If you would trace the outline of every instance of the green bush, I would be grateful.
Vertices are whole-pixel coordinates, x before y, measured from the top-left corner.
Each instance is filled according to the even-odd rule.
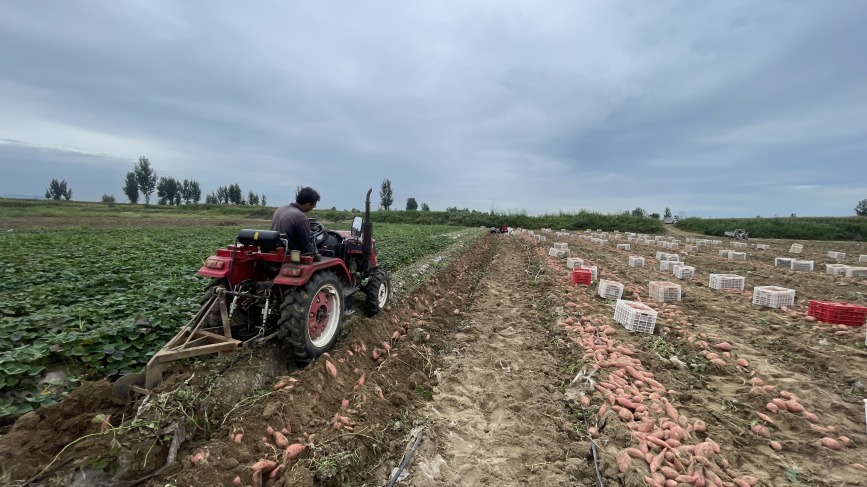
[[[805,240],[840,240],[867,241],[867,217],[806,217],[706,219],[691,217],[679,221],[676,226],[680,229],[712,236],[724,236],[724,231],[732,231],[736,229],[743,229],[747,231],[750,237]]]

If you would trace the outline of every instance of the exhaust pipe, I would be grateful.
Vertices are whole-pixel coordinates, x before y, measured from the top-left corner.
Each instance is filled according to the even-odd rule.
[[[369,264],[369,259],[372,253],[372,223],[370,220],[370,198],[372,191],[372,187],[367,193],[365,207],[365,215],[362,227],[362,252],[368,266]]]

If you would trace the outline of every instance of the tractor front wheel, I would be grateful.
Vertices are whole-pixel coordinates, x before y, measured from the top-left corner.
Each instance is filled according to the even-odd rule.
[[[365,309],[368,316],[373,316],[383,309],[387,304],[391,296],[391,288],[390,277],[387,271],[377,268],[372,272],[367,285],[366,292]]]
[[[205,329],[206,328],[222,327],[222,320],[219,302],[214,302],[209,310],[206,311],[206,317],[203,324]],[[216,288],[228,289],[228,281],[224,278],[214,278],[205,288],[205,293],[200,300],[200,306],[204,306],[214,296]]]
[[[294,361],[300,364],[306,364],[332,348],[341,333],[344,314],[343,284],[333,272],[322,271],[317,273],[304,285],[291,288],[284,293],[284,298],[281,308],[278,337],[283,347],[291,356]]]

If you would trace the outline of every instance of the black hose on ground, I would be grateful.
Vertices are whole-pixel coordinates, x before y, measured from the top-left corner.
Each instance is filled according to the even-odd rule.
[[[592,438],[589,439],[594,460],[594,464],[596,471],[598,481],[600,487],[604,487],[604,483],[599,469],[599,465],[596,446]],[[582,415],[585,423],[585,427],[589,432],[589,424],[587,420],[586,412],[582,406]]]
[[[409,462],[414,452],[418,446],[422,437],[423,429],[418,432],[419,433],[411,449],[406,456],[402,462],[393,476],[387,487],[392,487],[395,483],[399,477],[401,473]]]

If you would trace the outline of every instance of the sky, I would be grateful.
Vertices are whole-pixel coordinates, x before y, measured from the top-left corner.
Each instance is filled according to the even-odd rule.
[[[685,1],[352,1],[58,1],[4,3],[0,28],[0,194],[42,195],[51,178],[67,180],[77,200],[97,200],[106,192],[125,202],[122,180],[140,156],[146,156],[160,176],[198,180],[204,193],[232,183],[266,196],[270,206],[292,202],[296,185],[313,186],[322,196],[319,207],[362,208],[365,191],[374,187],[374,207],[380,183],[388,177],[394,190],[394,209],[403,209],[409,196],[437,211],[449,207],[537,213],[586,209],[611,213],[640,208],[702,216],[848,216],[867,192],[867,2],[779,0]]]

